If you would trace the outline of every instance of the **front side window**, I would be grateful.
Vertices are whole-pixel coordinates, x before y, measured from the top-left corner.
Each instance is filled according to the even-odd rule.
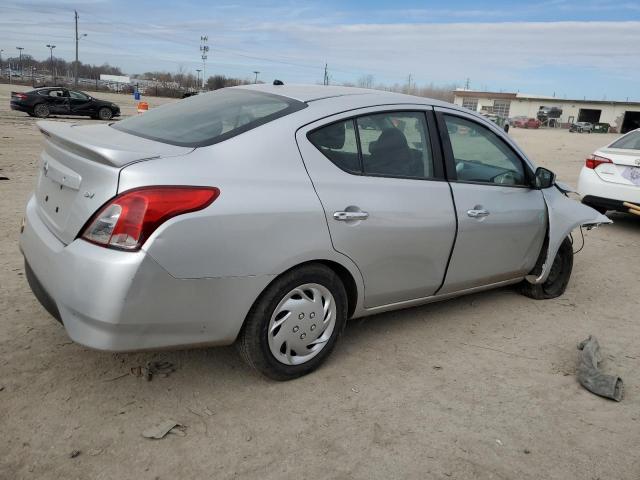
[[[515,186],[527,186],[527,180],[523,163],[519,157],[509,148],[505,142],[489,129],[475,122],[458,117],[445,115],[445,120],[454,158],[457,177],[459,181],[475,182]]]
[[[112,128],[145,138],[179,146],[192,147],[200,147],[217,143],[306,107],[305,103],[282,96],[243,89],[224,88],[217,91],[190,97],[180,101],[152,109],[140,116],[134,116],[113,124]]]
[[[85,100],[85,101],[89,99],[89,97],[83,93],[75,91],[69,91],[70,97],[74,99],[81,100]]]
[[[377,114],[367,115],[327,125],[309,133],[308,137],[312,144],[337,166],[350,173],[366,175],[423,179],[434,178],[432,153],[430,147],[425,112],[386,112]]]

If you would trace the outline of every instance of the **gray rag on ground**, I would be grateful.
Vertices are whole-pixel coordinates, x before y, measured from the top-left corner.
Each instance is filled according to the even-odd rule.
[[[604,374],[598,370],[598,365],[602,360],[600,353],[600,348],[597,340],[594,336],[590,336],[578,345],[578,349],[581,350],[580,361],[578,368],[578,379],[580,384],[585,388],[595,394],[604,397],[617,401],[621,401],[623,394],[623,383],[621,378],[617,376]]]

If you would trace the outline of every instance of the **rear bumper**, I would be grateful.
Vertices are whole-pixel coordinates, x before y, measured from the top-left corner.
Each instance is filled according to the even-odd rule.
[[[181,346],[230,344],[234,341],[253,302],[272,278],[271,276],[186,279],[175,279],[143,251],[125,252],[106,249],[78,239],[65,246],[50,232],[37,213],[33,196],[27,205],[25,228],[19,242],[27,265],[28,281],[36,297],[51,314],[62,322],[70,338],[76,342],[95,349],[111,351],[131,351]]]
[[[586,205],[594,207],[603,208],[607,210],[624,211],[628,211],[628,208],[623,206],[623,201],[615,200],[602,197],[588,195],[582,198],[582,203]]]
[[[583,197],[582,202],[588,205],[621,211],[628,211],[625,207],[621,206],[623,201],[640,204],[640,186],[603,181],[594,170],[583,167],[580,173],[578,184],[578,193]]]
[[[18,103],[12,102],[10,102],[10,106],[11,110],[13,110],[25,112],[30,112],[31,110],[29,107]]]

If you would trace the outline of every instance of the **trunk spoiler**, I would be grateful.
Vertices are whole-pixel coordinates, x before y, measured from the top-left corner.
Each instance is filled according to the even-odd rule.
[[[183,155],[193,151],[193,148],[179,147],[134,136],[112,128],[108,124],[88,125],[82,125],[50,121],[38,121],[37,125],[39,130],[51,143],[80,156],[99,163],[115,167],[123,167],[131,163],[162,157]]]

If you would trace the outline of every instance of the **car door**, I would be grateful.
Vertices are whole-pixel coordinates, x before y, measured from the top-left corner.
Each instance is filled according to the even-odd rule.
[[[546,206],[541,191],[530,188],[533,172],[528,164],[500,130],[473,116],[454,110],[439,107],[436,114],[444,151],[446,171],[453,193],[458,219],[458,234],[444,284],[440,293],[448,293],[523,277],[533,268],[539,255],[545,238],[547,222]]]
[[[56,88],[48,91],[47,97],[47,104],[49,107],[50,113],[55,114],[68,114],[70,111],[68,94],[66,90],[61,88]]]
[[[75,91],[69,91],[70,101],[70,113],[74,115],[90,115],[95,112],[93,112],[93,102],[92,98],[85,94],[81,92]]]
[[[432,111],[422,109],[410,110],[405,106],[403,111],[364,109],[357,113],[342,114],[299,129],[296,138],[306,167],[324,209],[334,248],[352,259],[359,268],[364,280],[364,304],[368,308],[430,296],[440,289],[455,236],[456,222],[450,189],[444,178],[444,169],[438,145],[435,122]]]

